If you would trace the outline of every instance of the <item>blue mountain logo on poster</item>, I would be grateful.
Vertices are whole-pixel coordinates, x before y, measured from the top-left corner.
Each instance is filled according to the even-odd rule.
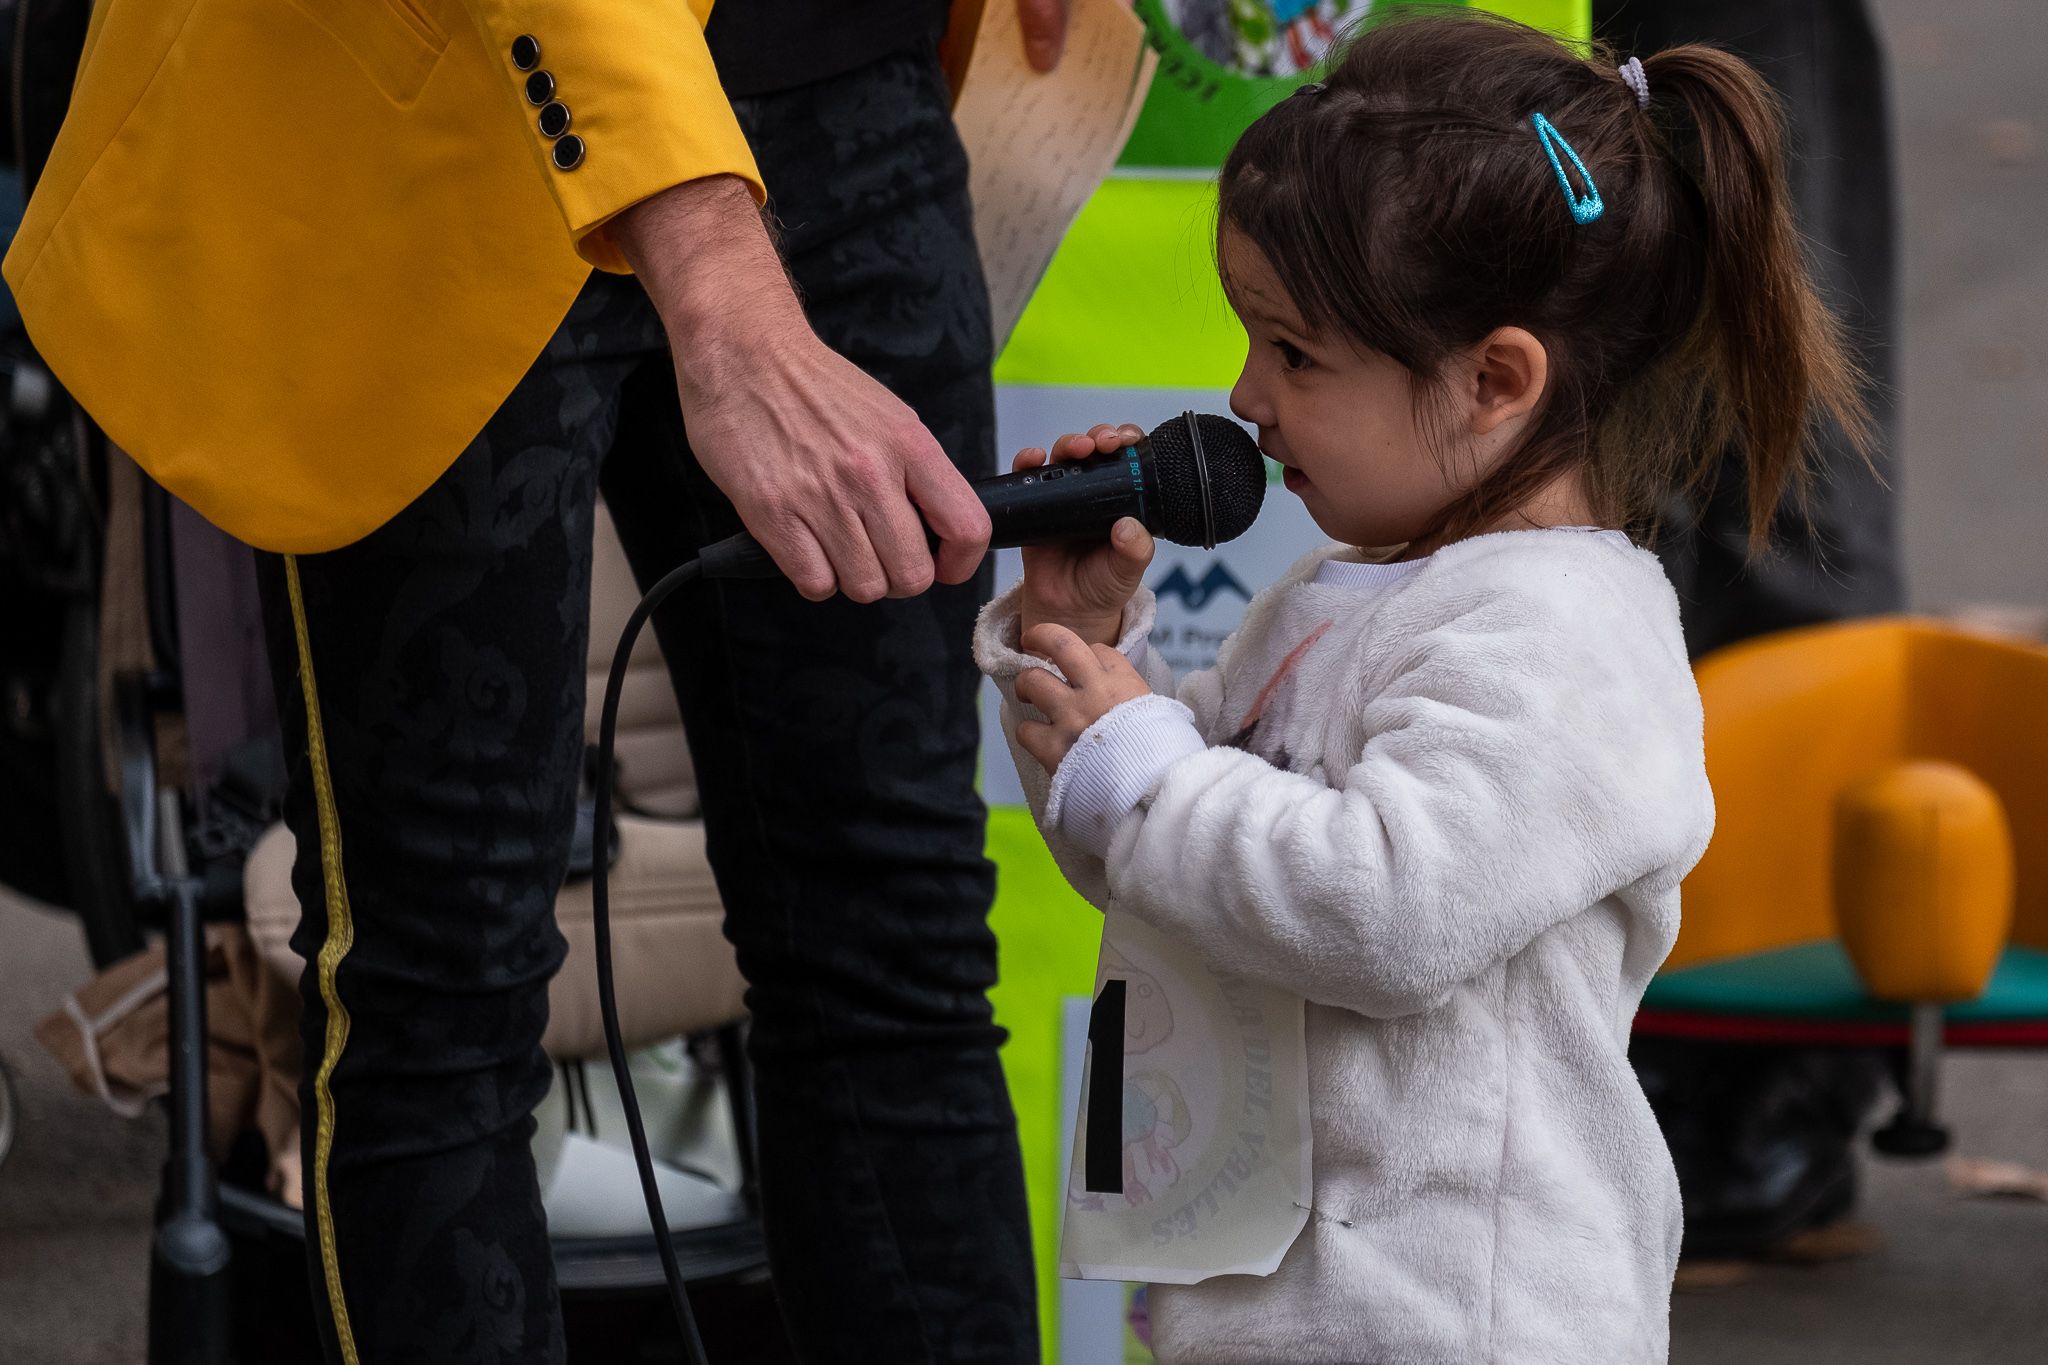
[[[1222,561],[1217,561],[1211,565],[1199,580],[1192,578],[1184,566],[1177,565],[1154,586],[1155,595],[1160,599],[1179,596],[1188,611],[1200,612],[1218,595],[1229,592],[1248,602],[1252,595]]]

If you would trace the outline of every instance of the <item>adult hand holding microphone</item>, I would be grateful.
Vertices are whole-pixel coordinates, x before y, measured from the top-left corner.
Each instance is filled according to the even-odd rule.
[[[911,407],[818,339],[806,318],[747,188],[730,176],[692,181],[656,195],[622,214],[612,231],[655,305],[671,341],[685,426],[698,460],[781,570],[805,597],[820,601],[840,591],[857,602],[916,596],[937,582],[961,583],[973,575],[989,544],[989,516]]]
[[[662,191],[620,213],[607,230],[638,274],[668,333],[687,430],[699,461],[785,576],[808,598],[821,601],[839,592],[858,602],[917,596],[933,584],[966,582],[990,546],[989,517],[911,407],[816,338],[749,193],[735,176],[711,176]],[[1014,4],[1028,62],[1039,73],[1057,68],[1064,50],[1070,0],[1005,0]]]

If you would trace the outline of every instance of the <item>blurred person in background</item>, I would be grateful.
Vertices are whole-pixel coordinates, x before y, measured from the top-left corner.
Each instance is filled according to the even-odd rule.
[[[1594,0],[1594,32],[1624,56],[1691,41],[1727,48],[1755,65],[1786,103],[1792,193],[1820,293],[1844,323],[1873,421],[1872,464],[1866,464],[1840,429],[1822,429],[1816,476],[1803,499],[1784,503],[1769,556],[1750,558],[1746,541],[1746,487],[1737,451],[1703,505],[1673,507],[1662,550],[1680,596],[1687,643],[1695,658],[1751,636],[1849,617],[1897,612],[1905,606],[1895,508],[1899,299],[1891,120],[1884,50],[1866,0]],[[1631,1052],[1674,1155],[1684,1196],[1685,1254],[1692,1261],[1790,1254],[1826,1258],[1864,1250],[1873,1234],[1845,1220],[1855,1200],[1854,1138],[1885,1083],[1882,1055],[1855,1050],[1641,1039]]]

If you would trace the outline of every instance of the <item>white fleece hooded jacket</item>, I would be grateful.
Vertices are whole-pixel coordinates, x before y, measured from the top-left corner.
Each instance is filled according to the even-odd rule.
[[[1300,594],[1317,590],[1321,563],[1357,552],[1321,550],[1256,599],[1214,668],[1175,683],[1144,644],[1154,619],[1149,592],[1130,604],[1122,646],[1186,712],[1134,728],[1127,713],[1174,705],[1146,698],[1119,708],[1085,734],[1059,772],[1063,780],[1144,729],[1153,759],[1111,760],[1146,784],[1095,830],[1077,800],[1064,828],[1056,784],[1015,743],[1017,673],[1042,662],[1018,653],[1016,593],[990,605],[977,632],[977,659],[1005,693],[1004,719],[1027,793],[1066,876],[1093,903],[1133,914],[1230,970],[1305,996],[1313,1152],[1313,1214],[1276,1273],[1152,1289],[1155,1348],[1164,1365],[1343,1362],[1376,1365],[1634,1365],[1665,1360],[1681,1207],[1670,1157],[1625,1055],[1631,1016],[1677,934],[1680,880],[1704,852],[1712,826],[1700,706],[1680,632],[1677,601],[1655,558],[1615,535],[1544,529],[1458,541],[1332,620],[1299,654]],[[1285,757],[1286,768],[1238,747],[1272,694],[1270,660],[1291,656],[1295,699],[1258,749]]]

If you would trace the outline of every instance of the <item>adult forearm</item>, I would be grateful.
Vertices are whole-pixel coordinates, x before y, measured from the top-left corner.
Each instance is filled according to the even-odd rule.
[[[746,183],[735,176],[721,175],[679,184],[622,212],[610,231],[656,308],[675,347],[696,350],[742,325],[759,340],[771,339],[775,329],[808,330],[788,275]]]

